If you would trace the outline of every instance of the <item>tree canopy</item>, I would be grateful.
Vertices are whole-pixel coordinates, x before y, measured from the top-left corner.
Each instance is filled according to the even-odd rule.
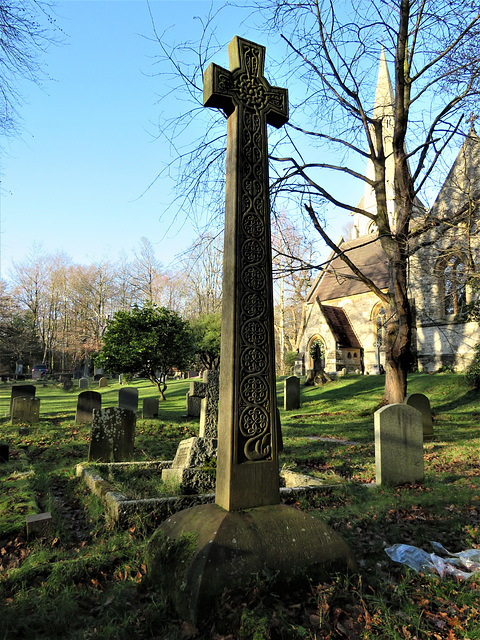
[[[201,368],[212,369],[218,369],[220,364],[221,326],[221,313],[217,312],[201,316],[191,321],[191,326],[193,333],[195,344],[195,352],[198,364]]]
[[[189,365],[193,357],[193,342],[189,323],[185,321],[176,313],[166,308],[148,304],[141,308],[136,306],[130,311],[118,311],[112,320],[108,321],[104,336],[102,349],[96,359],[96,364],[109,372],[127,373],[132,374],[141,373],[147,376],[151,382],[157,386],[161,399],[165,399],[166,381],[167,373],[174,367],[183,368]]]

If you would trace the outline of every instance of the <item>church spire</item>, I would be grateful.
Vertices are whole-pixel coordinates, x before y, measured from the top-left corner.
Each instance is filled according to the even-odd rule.
[[[395,97],[385,56],[384,48],[382,47],[380,57],[377,82],[372,117],[382,120],[383,144],[386,161],[386,185],[387,207],[391,226],[394,226],[395,209],[394,190],[394,170],[393,147],[394,117],[394,107]],[[354,237],[363,236],[376,230],[368,218],[360,214],[354,214]],[[372,213],[377,211],[375,194],[373,188],[366,183],[363,197],[358,207]],[[373,180],[375,175],[373,162],[369,159],[367,162],[366,177]]]

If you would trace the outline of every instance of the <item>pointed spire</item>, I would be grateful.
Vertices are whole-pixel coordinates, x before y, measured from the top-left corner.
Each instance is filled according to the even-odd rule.
[[[393,115],[394,111],[394,93],[386,61],[384,49],[382,45],[379,67],[373,114],[374,118],[378,118],[389,115]]]

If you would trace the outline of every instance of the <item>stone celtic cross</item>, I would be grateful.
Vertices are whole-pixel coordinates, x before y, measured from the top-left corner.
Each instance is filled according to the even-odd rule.
[[[230,72],[212,63],[204,74],[204,106],[223,109],[227,116],[227,158],[220,392],[218,424],[218,450],[216,503],[228,511],[279,503],[278,443],[280,426],[277,422],[271,245],[268,163],[267,123],[279,127],[288,121],[288,90],[271,86],[263,76],[265,47],[235,36],[229,46]]]

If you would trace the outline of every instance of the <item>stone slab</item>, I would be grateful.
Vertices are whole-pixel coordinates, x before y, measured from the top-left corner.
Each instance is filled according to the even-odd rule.
[[[159,398],[144,398],[142,405],[142,419],[151,419],[158,418],[159,404]]]
[[[391,404],[380,409],[374,413],[375,445],[376,479],[377,485],[385,484],[398,485],[423,481],[424,477],[423,439],[422,415],[419,411],[405,404]]]
[[[101,410],[102,395],[99,392],[86,390],[79,393],[77,400],[77,406],[75,420],[76,424],[82,424],[86,422],[91,422],[93,418],[93,410]]]
[[[300,381],[299,377],[295,376],[288,376],[284,381],[284,410],[288,411],[298,409],[300,408]]]
[[[97,460],[108,462],[115,462],[132,460],[133,456],[136,420],[136,414],[126,409],[115,407],[109,407],[109,408],[93,411],[93,417],[90,441],[88,461]]]
[[[13,400],[17,397],[35,397],[36,391],[36,387],[33,385],[19,385],[15,386],[12,386],[10,402],[10,408],[9,415],[11,415],[12,406],[13,404]]]
[[[40,399],[35,397],[26,397],[20,396],[13,399],[11,414],[11,423],[21,423],[34,424],[39,422]]]
[[[185,468],[200,467],[206,464],[212,457],[216,455],[217,449],[217,440],[212,438],[194,437],[181,441],[178,446],[176,455],[172,464],[172,468]]]
[[[118,407],[126,409],[131,411],[136,414],[138,411],[138,389],[131,387],[124,387],[119,390],[118,397]]]
[[[420,393],[413,393],[406,396],[404,402],[406,405],[411,406],[419,411],[422,415],[423,436],[424,440],[430,440],[434,437],[432,413],[428,397]]]
[[[42,513],[26,517],[26,529],[27,537],[34,535],[40,537],[48,537],[52,532],[53,526],[52,521],[52,517],[50,512]]]

